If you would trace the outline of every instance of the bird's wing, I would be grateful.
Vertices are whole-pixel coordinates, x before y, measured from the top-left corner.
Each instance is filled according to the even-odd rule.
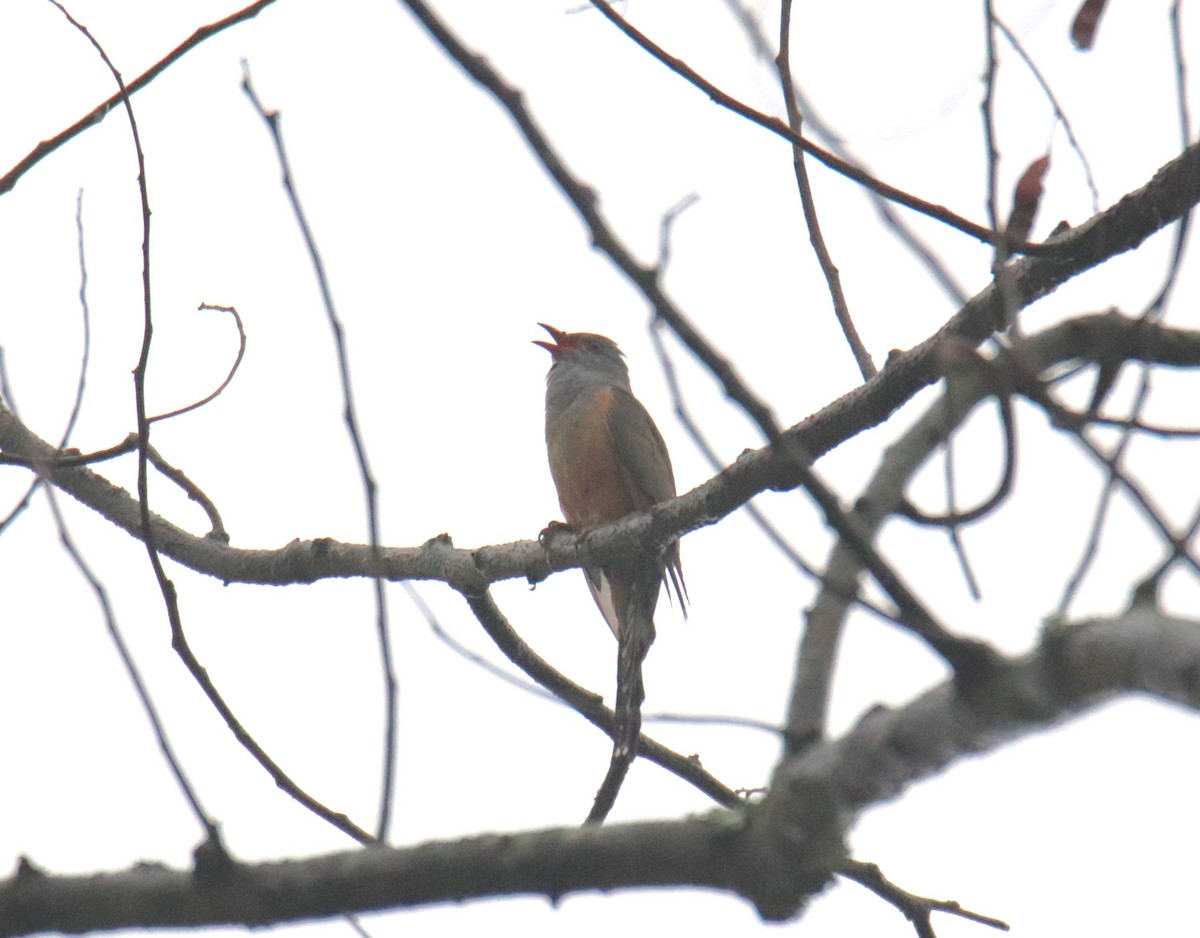
[[[614,387],[608,422],[616,461],[636,510],[644,510],[657,503],[675,497],[676,490],[672,467],[665,443],[653,420],[640,402],[629,391]],[[673,591],[686,618],[687,590],[683,580],[678,543],[674,543],[665,552],[666,570],[670,587],[668,594]]]
[[[620,388],[613,388],[611,405],[608,416],[608,424],[617,464],[636,509],[640,511],[675,495],[675,484],[669,456],[664,441],[648,412],[632,394]]]

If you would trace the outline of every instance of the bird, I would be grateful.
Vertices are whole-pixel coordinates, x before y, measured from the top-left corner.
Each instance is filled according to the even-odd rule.
[[[664,440],[646,409],[632,393],[627,365],[618,344],[605,336],[583,332],[569,333],[540,322],[553,341],[533,340],[553,356],[546,387],[545,435],[550,470],[566,523],[580,531],[587,531],[676,496],[673,469]],[[671,542],[657,559],[647,560],[645,555],[583,570],[590,592],[617,641],[630,632],[630,616],[642,616],[640,634],[653,641],[653,616],[662,583],[668,586],[686,619],[688,597],[681,566],[678,540]]]

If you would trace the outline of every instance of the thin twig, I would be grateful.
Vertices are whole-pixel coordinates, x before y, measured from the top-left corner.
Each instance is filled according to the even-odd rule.
[[[897,513],[916,524],[927,526],[937,526],[957,528],[981,519],[996,509],[1010,495],[1015,478],[1016,450],[1015,418],[1011,401],[1006,393],[997,393],[996,398],[999,406],[1004,437],[1004,466],[1001,478],[994,493],[982,503],[974,508],[964,511],[953,510],[943,515],[930,515],[921,511],[906,498],[897,509]],[[952,384],[947,393],[953,393]]]
[[[928,202],[887,184],[802,137],[796,136],[784,121],[760,112],[729,95],[700,75],[684,62],[668,53],[616,12],[607,0],[590,0],[591,4],[622,32],[661,63],[707,95],[717,104],[741,116],[802,148],[805,152],[836,172],[875,191],[882,196],[945,224],[986,244],[994,244],[993,230],[963,218],[943,206]],[[1015,242],[1008,245],[1010,251],[1025,254],[1043,254],[1052,246]]]
[[[1178,122],[1182,148],[1186,149],[1190,143],[1192,133],[1187,83],[1187,69],[1183,46],[1181,18],[1182,14],[1182,0],[1173,0],[1169,16],[1171,26],[1170,30],[1175,79]],[[1145,314],[1148,318],[1159,316],[1164,311],[1171,292],[1176,284],[1187,244],[1190,227],[1191,211],[1182,216],[1176,229],[1171,257],[1161,290],[1148,304]]]
[[[137,433],[131,433],[119,443],[104,449],[85,454],[72,450],[60,452],[50,462],[55,469],[80,467],[99,463],[137,451]],[[36,461],[32,459],[12,454],[0,454],[0,463],[33,467]]]
[[[553,693],[587,720],[612,738],[616,735],[613,711],[604,706],[602,697],[572,682],[534,652],[514,630],[487,590],[480,593],[463,592],[463,597],[484,629],[505,656],[535,682]],[[697,760],[681,756],[642,733],[638,741],[637,754],[667,770],[698,789],[722,806],[734,807],[742,803],[737,794],[703,769]]]
[[[1001,920],[964,909],[956,900],[939,900],[918,896],[901,888],[887,879],[877,865],[846,859],[837,870],[840,875],[865,887],[896,908],[912,923],[918,935],[924,938],[933,938],[934,934],[930,920],[931,912],[941,912],[957,916],[1002,931],[1010,931],[1010,926]]]
[[[1168,427],[1150,423],[1140,419],[1130,418],[1119,418],[1104,416],[1090,416],[1069,411],[1064,408],[1066,412],[1071,414],[1082,422],[1088,420],[1092,423],[1099,426],[1106,426],[1123,429],[1130,429],[1146,435],[1165,439],[1180,438],[1193,438],[1200,437],[1200,428],[1194,427]]]
[[[154,447],[150,447],[148,453],[151,463],[165,476],[181,488],[190,499],[198,504],[209,518],[210,530],[206,536],[228,544],[230,539],[215,504],[208,495],[181,470],[168,463]]]
[[[1081,144],[1075,135],[1070,121],[1045,77],[1024,48],[1019,39],[1001,19],[993,16],[993,22],[1026,66],[1049,102],[1057,120],[1063,128],[1070,146],[1080,162],[1091,197],[1093,214],[1099,211],[1100,206],[1099,195],[1090,163]]]
[[[282,182],[310,258],[334,340],[343,396],[343,418],[352,443],[365,496],[370,553],[377,571],[381,566],[380,537],[377,498],[378,487],[371,471],[356,414],[343,326],[337,313],[321,256],[295,190],[292,173],[280,129],[278,111],[266,111],[253,89],[248,66],[243,62],[243,90],[271,134],[282,175]],[[377,632],[384,682],[384,700],[385,716],[383,772],[376,838],[386,843],[391,816],[396,758],[397,708],[398,689],[389,634],[386,595],[383,577],[377,572],[373,577]]]
[[[82,211],[83,189],[77,192],[75,220],[77,239],[77,252],[80,274],[79,297],[82,326],[82,346],[81,359],[74,400],[58,446],[59,451],[66,448],[80,413],[85,390],[90,352],[91,331],[90,326],[90,309],[87,293],[87,272]],[[42,474],[34,473],[33,479],[23,495],[5,517],[0,520],[0,534],[30,505],[33,495],[42,484]],[[6,380],[1,373],[6,397],[10,392]],[[0,463],[7,463],[4,454],[0,453]],[[3,364],[0,357],[0,373]]]
[[[247,340],[242,320],[235,307],[214,305],[203,303],[197,309],[202,310],[212,310],[230,313],[234,319],[239,337],[239,348],[234,361],[226,377],[216,389],[204,398],[193,403],[173,411],[157,415],[149,418],[150,423],[167,419],[181,415],[204,406],[221,394],[232,381],[236,374],[245,355]]]
[[[670,392],[676,417],[713,471],[720,471],[725,465],[687,407],[676,373],[674,364],[667,351],[660,332],[652,325],[650,335]],[[751,501],[741,507],[772,545],[799,571],[815,581],[828,585],[824,574],[804,558],[757,506]],[[888,610],[855,593],[844,597],[847,601],[859,605],[883,620],[902,626],[902,621],[896,613]]]
[[[953,552],[958,560],[959,566],[972,599],[978,602],[982,597],[981,590],[963,543],[958,523],[951,523],[946,528]],[[952,516],[958,513],[957,483],[954,443],[957,435],[952,431],[947,435],[943,448],[943,466],[946,489],[947,512]]]
[[[1158,582],[1180,557],[1180,552],[1173,546],[1165,558],[1152,573],[1145,577],[1143,582]],[[1200,505],[1198,505],[1182,539],[1184,544],[1188,544],[1200,531]]]
[[[999,215],[998,198],[999,154],[995,131],[994,110],[995,88],[998,65],[995,46],[995,18],[992,0],[984,0],[984,31],[986,55],[985,59],[984,94],[981,105],[987,173],[986,192],[987,215],[992,228],[992,244],[994,249],[992,265],[993,276],[1002,301],[1003,329],[1015,336],[1019,335],[1019,322],[1017,314],[1021,307],[1012,274],[1008,266],[1011,248]]]
[[[76,390],[71,410],[58,447],[61,450],[66,448],[81,411],[86,385],[90,354],[91,332],[91,321],[87,290],[88,277],[85,253],[82,211],[83,189],[77,192],[76,209],[76,226],[78,258],[80,274],[79,293],[82,333],[82,349]]]
[[[1137,483],[1118,465],[1115,456],[1107,456],[1081,430],[1069,433],[1084,449],[1094,459],[1115,477],[1122,487],[1131,497],[1132,501],[1173,550],[1178,558],[1186,562],[1196,574],[1200,574],[1200,562],[1187,549],[1187,538],[1175,534],[1163,515]]]
[[[917,259],[955,307],[960,307],[968,300],[968,294],[955,278],[946,265],[894,209],[893,204],[870,187],[864,187],[864,193],[874,208],[880,220]],[[830,151],[848,165],[853,165],[869,176],[874,176],[851,151],[842,138],[823,118],[795,81],[793,81],[793,92],[806,124],[814,135],[825,140]],[[773,67],[774,54],[757,17],[738,0],[726,0],[726,5],[744,30],[757,56],[765,63]]]
[[[700,197],[697,193],[693,192],[685,196],[664,212],[660,222],[658,259],[656,267],[659,279],[663,278],[669,265],[671,257],[671,234],[675,223],[682,214],[694,205],[699,202]]]
[[[1112,476],[1130,496],[1133,502],[1175,553],[1176,557],[1185,561],[1196,573],[1200,575],[1200,563],[1187,549],[1188,537],[1177,536],[1145,492],[1119,465],[1116,451],[1111,455],[1105,455],[1078,425],[1064,421],[1054,401],[1044,389],[1039,389],[1035,382],[1026,381],[1020,389],[1029,399],[1045,409],[1055,426],[1064,431]]]
[[[404,579],[400,584],[405,593],[424,618],[434,636],[455,654],[494,677],[532,695],[565,706],[563,701],[535,683],[523,680],[508,672],[483,656],[473,651],[464,645],[447,632],[414,583]]]
[[[748,387],[727,359],[711,346],[663,290],[657,269],[642,265],[616,236],[600,211],[596,193],[572,173],[526,107],[522,93],[507,83],[484,57],[467,48],[423,0],[399,0],[416,18],[447,55],[506,110],[537,159],[585,222],[594,247],[606,254],[647,299],[657,316],[662,318],[701,362],[706,365],[731,399],[738,403],[761,430],[768,441],[777,440],[780,431],[773,413]]]
[[[792,161],[809,240],[825,279],[836,318],[864,381],[870,380],[878,371],[853,322],[841,284],[839,271],[830,254],[823,235],[807,170],[803,147],[796,142],[802,138],[802,114],[798,106],[790,66],[790,44],[792,0],[782,0],[780,18],[779,50],[776,63],[790,129],[793,135]]]
[[[149,427],[145,406],[145,380],[149,359],[153,330],[150,278],[150,216],[144,154],[141,144],[137,123],[129,96],[119,72],[101,45],[81,23],[74,19],[58,0],[49,0],[76,30],[87,39],[110,72],[118,88],[121,102],[128,119],[138,167],[137,177],[142,221],[142,260],[141,271],[143,318],[142,342],[138,362],[134,370],[134,393],[138,434],[137,486],[142,539],[166,609],[176,647],[182,638],[182,626],[174,585],[167,577],[156,547],[156,537],[151,523],[148,488],[149,444]],[[216,824],[201,811],[198,801],[189,789],[186,794],[207,834],[206,842],[213,850],[223,851]]]
[[[140,537],[146,547],[166,608],[172,631],[172,645],[188,670],[242,745],[270,772],[277,785],[306,807],[361,842],[370,842],[373,838],[359,830],[343,815],[335,814],[298,788],[266,754],[242,727],[209,678],[206,670],[194,655],[184,633],[174,585],[166,576],[159,556],[148,499],[149,429],[145,408],[145,376],[152,334],[152,325],[149,268],[149,234],[150,218],[144,168],[144,159],[130,102],[119,74],[95,40],[56,0],[50,0],[76,28],[84,34],[104,60],[121,90],[121,98],[129,117],[139,164],[139,186],[142,203],[143,238],[142,251],[143,258],[142,273],[144,320],[142,347],[134,378],[138,425],[137,441],[138,463],[138,503]],[[204,818],[209,846],[223,852],[216,824]]]
[[[132,95],[146,87],[160,74],[186,54],[229,27],[253,18],[276,0],[259,0],[222,19],[197,29],[182,43],[140,75],[125,85],[124,94]],[[0,177],[0,195],[12,189],[20,178],[39,162],[79,134],[103,120],[115,107],[123,102],[123,93],[117,92],[60,133],[40,143],[9,171]]]
[[[1148,402],[1150,386],[1150,366],[1146,362],[1141,369],[1138,392],[1129,417],[1121,423],[1092,416],[1093,422],[1122,425],[1125,429],[1113,453],[1107,478],[1099,500],[1080,560],[1068,580],[1059,603],[1057,613],[1060,617],[1065,616],[1096,555],[1109,508],[1119,480],[1118,471],[1134,431],[1152,432],[1139,420]],[[1142,319],[1157,322],[1164,315],[1169,297],[1177,281],[1188,240],[1191,215],[1189,211],[1181,217],[1176,227],[1171,256],[1161,288],[1144,309]],[[1180,18],[1181,2],[1177,0],[1172,5],[1170,13],[1172,51],[1175,67],[1177,107],[1182,144],[1185,149],[1190,141],[1191,126],[1186,79],[1186,62],[1183,49]],[[1106,363],[1101,362],[1101,372],[1089,411],[1098,410],[1103,394],[1116,380],[1120,365],[1106,367]],[[1172,544],[1167,559],[1154,577],[1161,576],[1174,561],[1189,554],[1177,542]],[[1190,542],[1193,530],[1181,539],[1183,546]],[[1179,435],[1190,435],[1185,430]]]
[[[156,741],[171,772],[209,839],[218,836],[216,826],[202,806],[195,788],[185,773],[179,758],[169,740],[162,720],[120,631],[107,591],[84,558],[70,536],[53,487],[45,486],[45,493],[59,536],[60,542],[81,575],[89,585],[99,604],[105,625],[154,734]]]
[[[1128,447],[1133,438],[1132,427],[1121,434],[1111,456],[1110,465],[1105,482],[1096,506],[1080,558],[1068,579],[1056,610],[1056,616],[1065,619],[1075,596],[1098,554],[1101,539],[1110,509],[1115,497],[1119,483],[1117,469],[1123,461]],[[1141,379],[1132,409],[1135,414],[1142,411],[1148,398],[1150,388],[1149,379],[1150,365],[1143,365]]]

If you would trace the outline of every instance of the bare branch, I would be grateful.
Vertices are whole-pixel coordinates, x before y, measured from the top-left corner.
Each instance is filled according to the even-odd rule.
[[[385,579],[438,579],[462,591],[480,591],[499,580],[521,577],[538,582],[555,571],[603,564],[644,545],[717,522],[760,492],[787,490],[801,484],[790,463],[773,458],[770,448],[747,452],[715,477],[677,498],[595,530],[583,539],[568,531],[544,544],[531,540],[459,550],[446,538],[436,538],[419,547],[384,547],[378,560]],[[314,582],[319,579],[375,575],[378,568],[367,547],[324,538],[293,542],[279,549],[247,549],[230,547],[193,535],[157,515],[151,517],[160,551],[192,569],[227,582],[275,584]],[[1047,368],[1052,363],[1110,354],[1115,347],[1132,360],[1182,367],[1200,366],[1200,332],[1138,322],[1115,314],[1093,314],[1062,323],[1040,335],[1038,347],[1047,349],[1048,360],[1029,359],[1028,338],[1022,352],[1029,367]],[[923,380],[924,367],[935,367],[924,345],[897,359],[877,378],[786,431],[817,457],[885,416],[890,394]],[[0,450],[20,459],[44,462],[48,480],[134,537],[140,537],[138,502],[130,494],[86,467],[59,467],[55,448],[30,432],[0,403]]]
[[[896,797],[911,784],[935,774],[964,757],[988,751],[1053,726],[1126,693],[1144,693],[1200,711],[1200,685],[1195,678],[1200,662],[1200,622],[1169,616],[1143,604],[1113,618],[1048,624],[1037,651],[1007,663],[974,693],[965,695],[950,681],[934,687],[900,708],[875,707],[847,734],[839,739],[814,743],[781,766],[772,788],[787,781],[793,774],[830,779],[847,825],[865,808]]]
[[[242,320],[235,307],[214,305],[203,303],[197,309],[202,310],[212,310],[230,313],[234,318],[239,338],[239,349],[227,375],[217,388],[205,397],[181,408],[149,418],[149,422],[154,422],[169,419],[203,407],[221,394],[232,381],[236,374],[245,355],[247,340]]]
[[[966,303],[967,295],[945,264],[898,213],[891,202],[869,187],[865,187],[864,191],[880,220],[913,255],[956,307]],[[794,81],[793,90],[806,123],[816,136],[825,140],[831,152],[849,165],[855,165],[867,176],[874,177],[852,153],[842,138],[823,118]],[[726,0],[726,4],[746,33],[757,57],[769,64],[773,61],[774,56],[757,16],[739,0]]]
[[[343,326],[335,308],[323,261],[300,203],[279,125],[279,112],[265,110],[253,88],[248,67],[243,61],[243,89],[271,135],[282,176],[282,182],[310,259],[334,340],[343,397],[343,418],[352,443],[365,499],[370,554],[373,568],[378,570],[381,544],[378,508],[378,486],[370,468],[357,417]],[[398,688],[390,641],[386,595],[382,578],[376,573],[373,578],[377,633],[384,685],[384,748],[377,840],[386,841],[391,817],[396,759]]]
[[[664,65],[710,97],[716,103],[802,148],[805,152],[833,170],[889,199],[945,224],[986,244],[993,244],[993,235],[990,229],[961,217],[943,206],[928,202],[887,184],[866,173],[858,167],[842,160],[808,140],[794,134],[785,122],[757,111],[723,91],[702,77],[681,60],[672,56],[618,14],[607,0],[590,0],[591,4],[628,37]],[[1028,254],[1044,253],[1046,245],[1017,243],[1009,246],[1011,251]]]
[[[505,895],[545,895],[554,900],[574,891],[685,885],[721,890],[747,897],[769,921],[789,917],[836,872],[852,871],[822,803],[831,793],[844,821],[967,755],[975,755],[1066,720],[1122,693],[1144,692],[1200,710],[1200,622],[1169,617],[1142,606],[1117,617],[1049,628],[1038,651],[1008,666],[989,689],[986,707],[977,707],[947,682],[898,709],[876,708],[842,739],[815,745],[780,768],[767,799],[740,812],[666,822],[647,822],[483,836],[400,849],[381,847],[302,860],[235,865],[216,883],[147,863],[117,874],[52,877],[25,860],[12,878],[0,882],[0,938],[54,931],[67,933],[132,928],[274,923]]]
[[[1056,118],[1064,131],[1071,149],[1077,156],[1091,196],[1093,213],[1100,211],[1099,194],[1089,160],[1074,132],[1071,122],[1041,71],[1026,51],[1019,39],[1005,23],[998,17],[993,16],[992,21],[1028,69],[1049,102]]]
[[[897,908],[914,926],[918,935],[934,937],[930,919],[932,912],[944,912],[1003,931],[1009,931],[1010,927],[1004,921],[965,910],[955,900],[937,900],[915,895],[902,889],[886,878],[876,864],[848,860],[838,870],[839,874],[860,884]]]
[[[793,165],[809,239],[826,281],[837,320],[865,382],[879,372],[857,332],[842,289],[839,270],[833,261],[822,233],[804,157],[804,150],[800,143],[803,117],[798,105],[790,66],[791,0],[782,0],[779,51],[776,62],[790,130],[794,136],[792,147]]]
[[[276,0],[258,0],[241,10],[196,30],[182,43],[140,75],[125,85],[125,93],[132,95],[149,85],[155,78],[178,60],[213,36],[232,26],[253,18]],[[12,189],[20,178],[39,162],[79,134],[101,121],[124,100],[122,93],[117,92],[69,127],[47,140],[41,142],[17,164],[0,178],[0,195]]]
[[[109,71],[117,86],[120,98],[128,119],[138,167],[137,177],[142,221],[141,270],[143,321],[142,341],[138,362],[133,373],[138,445],[137,452],[138,529],[158,585],[171,626],[173,647],[180,649],[186,646],[174,585],[166,575],[156,546],[149,505],[148,472],[149,465],[150,429],[145,406],[145,382],[153,332],[152,305],[150,273],[150,215],[144,154],[136,121],[129,95],[119,72],[99,42],[56,0],[49,0],[71,25],[90,43]],[[184,789],[188,801],[206,833],[205,845],[211,854],[218,857],[224,853],[216,823],[204,813],[194,793],[184,782],[182,774],[176,774]]]
[[[509,623],[488,592],[475,593],[463,592],[463,596],[483,628],[506,657],[539,685],[550,691],[615,740],[617,735],[614,713],[603,705],[602,697],[575,684],[555,669],[524,642]],[[664,768],[693,785],[725,808],[738,806],[742,802],[736,794],[704,770],[698,761],[681,756],[642,734],[638,739],[637,754]]]
[[[665,321],[687,346],[711,371],[724,388],[727,395],[744,408],[770,441],[778,437],[775,417],[742,380],[731,364],[706,341],[662,289],[658,269],[641,264],[617,237],[600,212],[595,192],[573,175],[525,106],[522,93],[507,83],[485,58],[467,48],[423,0],[401,0],[433,38],[461,68],[505,109],[543,167],[579,214],[587,227],[594,247],[605,253],[648,300],[656,316]]]

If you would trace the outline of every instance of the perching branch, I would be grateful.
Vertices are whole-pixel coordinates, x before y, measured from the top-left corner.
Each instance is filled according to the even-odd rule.
[[[544,544],[531,540],[459,550],[443,536],[414,547],[383,547],[380,553],[381,575],[390,580],[440,580],[461,591],[478,592],[503,579],[524,578],[537,582],[556,571],[601,564],[661,538],[682,534],[722,519],[760,492],[791,490],[799,484],[785,461],[774,459],[769,448],[746,452],[718,475],[672,500],[593,531],[584,539],[568,531]],[[152,513],[152,525],[160,552],[189,568],[223,581],[280,585],[332,578],[373,576],[377,571],[368,547],[324,538],[293,542],[278,549],[250,549],[227,546],[193,534]],[[1043,334],[1055,361],[1090,360],[1119,348],[1129,359],[1174,367],[1200,367],[1200,332],[1138,322],[1116,314],[1091,314],[1057,325]],[[816,458],[887,415],[878,412],[892,401],[876,396],[924,379],[924,368],[938,368],[923,345],[896,358],[878,377],[788,430]],[[134,537],[140,536],[138,504],[128,493],[89,468],[56,465],[57,449],[32,433],[0,403],[0,452],[45,464],[51,482]]]

